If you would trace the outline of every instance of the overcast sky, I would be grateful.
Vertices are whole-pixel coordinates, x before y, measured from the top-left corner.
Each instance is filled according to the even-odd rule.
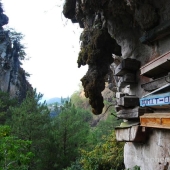
[[[25,35],[24,42],[27,48],[26,51],[28,57],[32,57],[28,61],[24,62],[23,67],[27,72],[31,74],[29,81],[33,87],[43,94],[46,99],[56,97],[65,97],[69,96],[76,90],[78,90],[78,85],[80,82],[80,78],[87,72],[87,67],[77,68],[77,58],[80,47],[79,38],[80,34],[82,30],[79,28],[78,24],[72,24],[70,20],[66,20],[62,14],[62,8],[63,0],[2,0],[3,5],[5,12],[4,12],[9,18],[9,22],[8,26],[15,29],[16,31],[21,32]]]

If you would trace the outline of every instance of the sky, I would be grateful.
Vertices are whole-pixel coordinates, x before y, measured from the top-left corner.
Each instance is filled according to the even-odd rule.
[[[32,85],[39,92],[43,94],[45,99],[56,97],[64,97],[71,96],[74,91],[78,90],[78,84],[81,84],[80,80],[85,74],[87,70],[87,65],[80,68],[77,67],[77,60],[78,54],[80,50],[80,46],[79,37],[83,29],[80,29],[78,24],[73,24],[62,15],[62,10],[63,0],[2,0],[4,12],[9,18],[9,22],[7,26],[14,29],[18,32],[20,32],[25,35],[23,43],[27,47],[26,49],[27,57],[30,59],[23,62],[23,67],[27,72],[31,74],[29,81]]]

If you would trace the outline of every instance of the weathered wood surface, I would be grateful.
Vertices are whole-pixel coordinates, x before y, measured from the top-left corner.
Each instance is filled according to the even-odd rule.
[[[141,85],[142,88],[146,91],[152,91],[157,89],[165,85],[169,82],[170,82],[170,74],[166,75],[168,76],[164,76],[162,77],[149,82]]]
[[[115,75],[118,76],[122,76],[127,73],[137,71],[139,69],[140,65],[140,61],[139,61],[135,59],[132,59],[128,58],[123,60],[122,61],[116,68],[115,71]]]
[[[146,113],[153,113],[153,110],[149,109],[151,108],[145,107],[134,107],[136,108],[128,109],[123,109],[117,112],[117,117],[120,119],[134,119],[138,118]]]
[[[170,34],[170,20],[168,21],[167,21],[163,23],[160,25],[159,25],[153,29],[145,33],[145,35],[140,38],[140,40],[142,43],[146,43],[156,41],[154,40],[160,39]]]
[[[161,128],[170,129],[170,113],[154,113],[150,114],[145,114],[142,116],[140,116],[140,120],[141,126],[150,127]]]
[[[121,77],[118,83],[118,87],[121,87],[122,88],[126,86],[127,85],[132,84],[136,84],[137,83],[136,80],[136,74],[132,73],[124,73],[126,74],[122,76],[124,77]]]
[[[118,99],[118,106],[131,107],[139,106],[139,98],[136,96],[123,96],[125,97],[120,97],[122,98]]]
[[[142,131],[142,127],[141,127],[137,125],[135,126],[134,126],[127,128],[119,129],[115,128],[116,135],[116,139],[117,141],[132,142],[145,142],[147,136],[147,132],[146,131],[144,132]]]
[[[170,72],[170,51],[166,53],[165,54],[160,56],[161,57],[158,57],[146,64],[140,68],[141,74],[142,75],[143,75],[147,77],[154,78],[161,78],[159,77],[167,75],[168,72]]]
[[[150,95],[146,97],[140,99],[140,106],[144,107],[147,106],[151,107],[158,106],[170,105],[170,92],[166,93],[163,93],[154,95]]]

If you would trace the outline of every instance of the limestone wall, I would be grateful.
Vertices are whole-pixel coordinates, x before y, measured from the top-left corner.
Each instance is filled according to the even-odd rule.
[[[114,75],[119,64],[126,58],[135,59],[141,63],[141,67],[158,57],[170,51],[170,2],[167,0],[156,1],[158,0],[147,0],[143,1],[137,0],[108,0],[100,1],[66,0],[63,11],[64,15],[75,23],[76,22],[80,24],[80,27],[84,28],[84,31],[80,39],[82,43],[81,51],[78,58],[78,66],[89,64],[89,70],[82,80],[85,91],[85,95],[90,99],[90,103],[94,111],[94,114],[100,114],[103,106],[100,94],[104,86],[104,77],[107,77],[106,70],[108,69],[108,65],[114,62],[111,66],[113,72],[111,82],[113,84],[112,89],[116,89],[118,93],[117,98],[117,113],[121,110],[125,114],[130,113],[130,109],[134,110],[132,101],[137,101],[136,98],[139,98],[151,92],[142,89],[140,85],[151,81],[159,75],[159,71],[154,74],[153,77],[149,77],[140,75],[140,68],[132,73],[136,76],[136,83],[130,83],[124,86],[118,86],[121,76],[116,76]],[[170,130],[155,128],[148,128],[148,138],[142,143],[130,142],[126,142],[124,152],[125,160],[124,160],[126,168],[131,168],[136,165],[140,166],[142,170],[161,170],[170,168],[169,163],[170,163],[169,156]],[[158,109],[152,109],[152,112],[165,113],[170,113],[170,108],[163,109],[163,107]],[[132,96],[136,96],[131,99],[128,97],[129,103],[122,102],[122,96]],[[167,75],[170,70],[170,65],[169,67],[162,76]],[[110,54],[118,55],[112,59]],[[169,87],[163,92],[170,92]],[[135,116],[135,121],[139,121],[139,114],[137,119]],[[113,43],[110,37],[117,41]],[[105,34],[98,34],[103,30]],[[108,48],[101,43],[108,45]],[[134,119],[133,115],[129,120]],[[109,48],[113,49],[108,52]],[[108,36],[107,31],[111,37]],[[140,113],[144,114],[142,110]]]

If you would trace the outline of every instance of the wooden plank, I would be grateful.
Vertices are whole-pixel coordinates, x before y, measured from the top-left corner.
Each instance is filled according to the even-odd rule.
[[[146,131],[144,132],[142,131],[142,127],[141,127],[137,125],[136,126],[128,127],[130,128],[125,128],[121,129],[115,128],[116,135],[116,139],[117,141],[132,142],[143,142],[145,141],[147,136],[147,132]]]
[[[170,20],[169,20],[167,21],[166,21],[163,23],[159,25],[153,29],[149,31],[144,33],[144,36],[141,37],[140,40],[142,43],[146,43],[155,41],[156,40],[164,37],[170,34]]]
[[[131,107],[139,106],[139,98],[136,96],[123,96],[125,97],[120,97],[122,98],[118,99],[118,106]]]
[[[156,78],[160,78],[162,76],[168,75],[167,74],[170,70],[170,51],[166,53],[165,54],[160,56],[161,57],[158,57],[146,64],[140,68],[141,74],[142,75],[147,76],[145,77]]]
[[[140,116],[140,120],[141,126],[150,127],[161,128],[170,129],[170,113],[154,113],[150,114],[145,114],[142,116]]]
[[[117,112],[117,117],[120,119],[134,119],[138,118],[144,114],[145,113],[153,113],[153,110],[149,109],[151,108],[145,107],[134,107],[136,108],[128,109],[123,109],[118,111],[120,112]]]
[[[166,75],[168,76],[164,76],[160,78],[154,80],[141,85],[142,88],[146,91],[152,91],[157,89],[165,85],[169,82],[170,82],[170,74]]]
[[[159,106],[170,105],[170,92],[166,93],[158,94],[154,95],[150,95],[146,97],[140,99],[140,106],[144,107],[147,106],[153,106],[151,107],[155,106]]]
[[[116,68],[115,71],[115,75],[118,76],[122,76],[127,73],[137,71],[139,69],[140,65],[140,61],[139,61],[135,59],[127,58],[123,60],[122,61]]]

